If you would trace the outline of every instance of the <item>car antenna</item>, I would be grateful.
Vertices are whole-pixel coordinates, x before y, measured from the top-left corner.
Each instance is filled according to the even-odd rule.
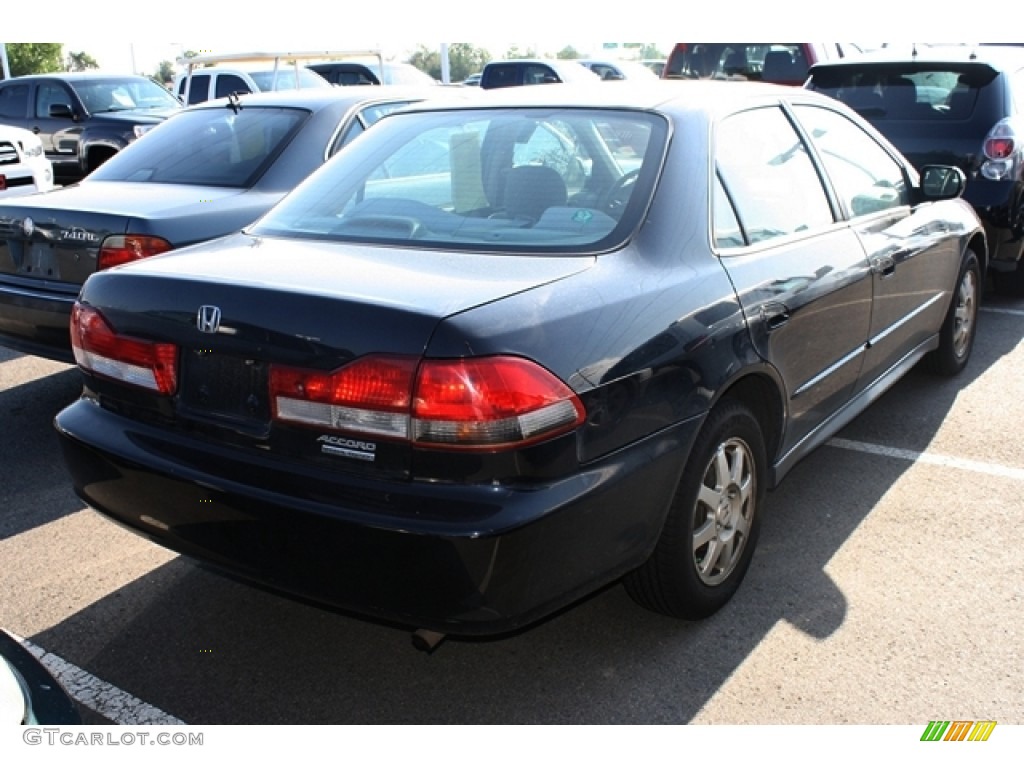
[[[241,111],[241,105],[238,91],[232,91],[227,95],[228,102],[228,106],[233,110],[236,115]]]
[[[917,50],[916,43],[912,43],[912,57],[915,58],[919,55]]]

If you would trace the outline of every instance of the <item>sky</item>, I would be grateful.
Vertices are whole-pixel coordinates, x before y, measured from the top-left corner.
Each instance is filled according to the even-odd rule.
[[[405,58],[421,44],[438,48],[441,42],[469,42],[501,57],[512,44],[552,54],[570,44],[582,53],[601,54],[600,43],[615,40],[649,41],[660,38],[714,41],[728,39],[878,40],[950,42],[952,38],[1012,42],[1010,24],[993,30],[981,13],[951,15],[959,5],[908,0],[895,6],[890,0],[860,0],[857,5],[838,6],[818,0],[730,0],[727,6],[716,2],[667,3],[662,0],[518,0],[508,5],[478,0],[385,0],[371,5],[322,0],[305,0],[290,4],[224,4],[201,0],[177,0],[173,3],[126,4],[109,0],[90,0],[88,15],[77,0],[48,0],[45,24],[30,14],[8,15],[0,32],[5,40],[21,42],[64,40],[65,52],[84,52],[94,57],[104,69],[152,74],[163,60],[173,61],[185,50],[226,52],[380,49],[387,58]],[[672,43],[657,43],[666,54]],[[271,12],[265,23],[261,15],[266,8]]]

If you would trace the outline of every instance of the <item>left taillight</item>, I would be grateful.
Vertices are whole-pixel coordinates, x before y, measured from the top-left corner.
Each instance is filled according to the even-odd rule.
[[[585,420],[585,409],[573,391],[550,372],[527,359],[505,356],[442,360],[370,355],[329,373],[273,365],[269,378],[275,419],[341,431],[388,437],[417,445],[466,450],[494,450],[519,447],[571,431]]]
[[[113,235],[105,238],[99,250],[97,261],[97,270],[101,270],[160,254],[174,249],[172,244],[162,238],[152,236],[128,234],[130,235]]]
[[[178,348],[175,344],[154,342],[118,334],[97,309],[76,302],[72,310],[70,327],[71,341],[75,360],[80,367],[95,374],[171,396],[176,391],[178,375]]]

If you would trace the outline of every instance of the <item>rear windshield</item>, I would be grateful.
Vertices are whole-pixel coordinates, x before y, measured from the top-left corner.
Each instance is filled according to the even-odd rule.
[[[666,64],[663,76],[667,78],[690,79],[764,80],[804,81],[810,64],[806,59],[802,44],[751,43],[682,43],[676,46]]]
[[[812,72],[809,87],[842,101],[865,117],[874,120],[907,120],[928,121],[963,120],[971,117],[980,91],[994,79],[996,73],[988,67],[958,67],[954,65],[930,65],[918,62],[857,67],[845,66],[828,67]]]
[[[665,148],[667,127],[662,117],[639,111],[566,109],[468,110],[391,114],[341,152],[277,206],[251,230],[256,234],[366,243],[380,243],[476,250],[513,250],[562,253],[606,248],[623,241],[637,226],[651,194]]]
[[[91,180],[124,181],[246,188],[254,183],[286,144],[309,114],[308,110],[245,106],[236,112],[226,105],[212,108],[188,110],[172,117],[146,135],[143,141],[134,142],[116,154],[90,175]]]

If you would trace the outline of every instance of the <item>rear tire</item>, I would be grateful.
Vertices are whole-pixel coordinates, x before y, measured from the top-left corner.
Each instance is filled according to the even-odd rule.
[[[958,374],[966,366],[972,350],[976,331],[978,308],[981,297],[981,275],[978,259],[971,250],[967,250],[964,257],[953,293],[951,304],[940,331],[939,347],[928,356],[928,367],[934,373],[947,376]]]
[[[725,400],[712,411],[700,431],[682,474],[659,540],[647,563],[625,577],[624,584],[628,594],[639,605],[662,614],[683,619],[700,619],[712,615],[729,601],[739,586],[751,562],[760,526],[760,511],[765,485],[766,452],[761,428],[754,414],[740,402]]]

